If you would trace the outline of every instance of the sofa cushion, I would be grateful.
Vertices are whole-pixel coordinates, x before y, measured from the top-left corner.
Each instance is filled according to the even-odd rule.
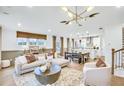
[[[27,55],[25,56],[27,60],[27,63],[31,63],[35,61],[36,61],[36,59],[34,55],[32,54]]]
[[[23,70],[35,67],[42,65],[46,64],[45,63],[44,61],[36,61],[29,64],[26,64],[22,65],[22,70]]]
[[[104,61],[100,58],[99,58],[96,64],[96,67],[106,67],[106,65]]]
[[[38,60],[42,60],[40,61],[45,60],[46,60],[45,57],[46,56],[38,56]]]
[[[21,64],[26,64],[27,62],[27,60],[25,56],[20,56],[16,58],[16,61],[20,63]]]

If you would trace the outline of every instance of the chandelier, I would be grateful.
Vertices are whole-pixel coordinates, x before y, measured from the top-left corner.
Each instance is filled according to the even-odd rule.
[[[88,15],[86,15],[86,13],[91,11],[95,8],[92,6],[88,7],[84,10],[80,12],[78,11],[78,7],[77,6],[73,7],[75,8],[74,11],[66,7],[62,7],[62,11],[63,10],[67,13],[70,18],[69,20],[65,20],[60,22],[61,23],[66,24],[64,25],[72,24],[72,22],[76,22],[75,23],[79,25],[77,26],[82,26],[81,21],[85,21],[89,18],[92,18],[101,13],[96,12]]]

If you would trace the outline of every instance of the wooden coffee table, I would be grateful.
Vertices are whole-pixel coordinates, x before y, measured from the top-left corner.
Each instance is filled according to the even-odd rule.
[[[58,79],[60,75],[61,71],[61,66],[60,66],[57,64],[53,64],[50,69],[50,70],[45,71],[47,72],[42,72],[40,69],[40,67],[37,67],[34,71],[36,79],[42,84],[44,85],[51,84],[55,83]]]

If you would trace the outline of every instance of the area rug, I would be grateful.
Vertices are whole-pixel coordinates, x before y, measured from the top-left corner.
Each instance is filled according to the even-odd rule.
[[[62,68],[62,69],[59,79],[54,83],[50,85],[47,86],[83,86],[84,84],[83,83],[83,79],[82,72],[78,70],[72,68],[64,67],[66,68]],[[13,76],[15,82],[17,86],[44,86],[40,83],[39,83],[35,77],[34,72],[29,72],[31,73],[28,73],[18,76],[14,73]]]

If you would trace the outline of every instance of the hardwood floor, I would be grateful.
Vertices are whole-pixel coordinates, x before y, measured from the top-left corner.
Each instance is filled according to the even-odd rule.
[[[10,67],[8,68],[7,68],[0,70],[0,86],[16,86],[16,85],[13,79],[13,75],[14,67]],[[113,86],[124,86],[124,78],[113,76],[112,75],[111,84]],[[73,62],[69,64],[68,67],[73,68],[79,70],[81,70],[81,72],[83,68],[83,64],[79,64],[75,62],[74,64]]]
[[[76,69],[82,71],[83,67],[83,64],[74,63],[70,63],[68,66],[68,67]]]
[[[111,83],[112,86],[124,86],[124,78],[115,76],[112,76]]]
[[[13,75],[14,67],[10,67],[8,68],[7,68],[0,70],[0,86],[15,86],[16,85],[13,79]]]

